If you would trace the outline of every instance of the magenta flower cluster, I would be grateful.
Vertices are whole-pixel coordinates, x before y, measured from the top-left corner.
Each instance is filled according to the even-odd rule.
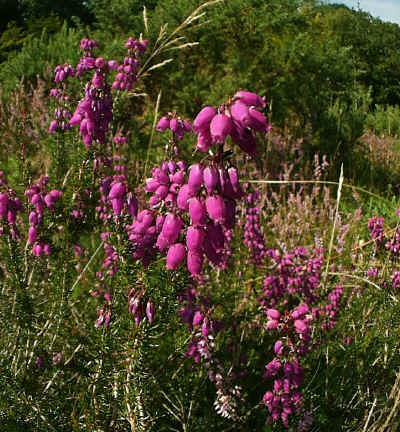
[[[261,228],[260,217],[260,207],[256,203],[260,200],[260,196],[258,192],[253,192],[248,194],[246,200],[247,201],[244,231],[244,244],[249,248],[251,260],[257,265],[260,265],[263,261],[266,254],[266,247],[265,238]]]
[[[385,232],[384,227],[384,218],[375,216],[368,221],[368,226],[371,238],[375,241],[376,247],[376,251],[381,252],[385,251],[389,252],[389,259],[397,265],[400,255],[400,226],[399,222],[393,233]],[[396,268],[394,268],[390,277],[392,288],[396,290],[400,289],[400,280],[399,273]],[[375,279],[378,275],[378,269],[371,269],[373,268],[367,270],[367,275]],[[400,208],[397,212],[397,215],[400,219]]]
[[[257,151],[255,132],[267,133],[271,128],[264,115],[256,108],[265,108],[265,100],[256,94],[246,91],[240,91],[236,93],[231,101],[216,108],[209,106],[204,107],[197,116],[194,121],[193,126],[194,131],[198,134],[196,149],[202,152],[207,152],[215,145],[223,145],[227,137],[231,136],[233,142],[239,146],[242,150],[252,157],[256,157]]]
[[[147,41],[137,41],[130,37],[126,44],[128,51],[128,57],[125,57],[123,64],[119,65],[115,60],[106,61],[103,57],[94,57],[94,50],[99,44],[95,41],[88,39],[82,39],[80,47],[84,53],[75,69],[70,65],[57,66],[55,70],[55,82],[63,87],[50,90],[50,95],[56,99],[60,106],[55,109],[55,119],[50,123],[49,133],[68,130],[72,126],[79,126],[79,132],[86,147],[90,148],[93,142],[106,143],[106,135],[109,130],[109,126],[113,118],[113,101],[111,89],[122,90],[130,90],[137,78],[137,70],[140,64],[139,57],[146,51]],[[73,113],[66,107],[69,98],[66,94],[64,82],[68,77],[81,77],[88,71],[94,71],[92,78],[84,85],[84,95]],[[118,70],[112,86],[108,83],[108,73],[114,70]]]
[[[112,65],[114,69],[117,69],[117,73],[115,77],[114,81],[112,85],[112,89],[121,91],[126,90],[131,90],[134,84],[137,79],[137,73],[140,66],[140,56],[144,54],[146,50],[147,46],[147,40],[140,41],[133,39],[135,38],[130,37],[125,45],[128,51],[127,55],[124,59],[123,64],[119,65],[115,62]]]
[[[151,178],[147,179],[145,189],[150,195],[148,202],[149,208],[139,213],[136,221],[128,227],[129,237],[134,246],[134,258],[145,259],[151,250],[154,254],[157,249],[162,252],[167,252],[167,268],[171,270],[177,269],[182,262],[186,260],[188,271],[195,276],[200,275],[205,257],[213,264],[220,267],[226,263],[226,244],[230,239],[229,230],[233,229],[236,207],[235,200],[241,198],[242,194],[236,169],[231,166],[228,170],[211,165],[194,164],[188,170],[184,162],[165,161],[160,168],[153,169]]]
[[[43,217],[45,209],[53,212],[57,202],[61,199],[62,192],[56,189],[47,192],[47,187],[50,179],[46,176],[42,176],[37,183],[34,184],[25,191],[25,195],[28,199],[33,209],[29,214],[29,223],[30,225],[28,233],[28,244],[32,245],[32,252],[35,257],[40,257],[43,255],[50,255],[51,251],[51,245],[45,241],[40,240],[39,235],[39,228],[43,223]]]
[[[186,120],[184,120],[175,113],[171,112],[161,118],[157,124],[156,130],[159,131],[171,130],[175,139],[182,140],[186,132],[192,132],[192,126],[190,122]]]
[[[326,302],[321,295],[319,289],[323,260],[322,252],[318,249],[311,252],[304,248],[300,247],[283,255],[277,250],[268,250],[267,254],[272,262],[273,273],[265,278],[263,295],[259,300],[267,319],[265,325],[265,329],[277,338],[273,348],[273,358],[265,367],[264,379],[272,379],[272,388],[265,393],[263,401],[270,414],[270,421],[281,421],[285,427],[289,427],[291,416],[303,417],[302,423],[306,425],[303,395],[300,389],[304,379],[304,370],[301,364],[301,359],[315,347],[317,343],[313,336],[317,328],[326,331],[333,328],[337,321],[343,290],[342,286],[337,286],[329,293]],[[310,420],[310,416],[308,412],[306,417]]]
[[[23,212],[23,206],[21,200],[16,196],[16,192],[12,189],[8,187],[8,182],[3,171],[0,170],[0,238],[6,231],[15,241],[19,236],[19,232],[16,226],[17,217],[18,213]]]
[[[375,216],[368,221],[368,230],[369,228],[371,238],[378,243],[379,243],[383,242],[385,235],[383,228],[383,224],[384,218]]]
[[[139,290],[132,289],[128,296],[128,306],[129,312],[133,317],[135,323],[138,327],[142,320],[146,318],[149,324],[152,325],[154,321],[155,313],[155,305],[154,301],[150,298],[146,298],[142,289],[137,289]]]
[[[185,355],[192,358],[195,363],[202,362],[207,370],[207,375],[210,381],[216,385],[216,399],[213,404],[216,410],[221,416],[226,418],[237,419],[237,411],[239,402],[244,402],[240,386],[232,384],[232,378],[225,371],[221,363],[213,354],[216,345],[214,341],[217,334],[221,329],[221,323],[211,317],[211,311],[210,300],[199,295],[198,290],[191,285],[182,292],[178,299],[182,305],[179,311],[181,318],[187,324],[189,331],[193,334]]]

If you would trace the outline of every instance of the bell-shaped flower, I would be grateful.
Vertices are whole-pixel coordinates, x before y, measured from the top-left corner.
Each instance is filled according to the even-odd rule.
[[[37,229],[35,227],[31,226],[28,231],[28,243],[31,244],[35,243],[37,239]]]
[[[178,237],[181,230],[182,226],[183,223],[181,218],[172,213],[170,213],[166,216],[161,233],[163,237],[172,242],[175,242]]]
[[[230,111],[232,118],[236,121],[244,125],[245,125],[249,117],[249,109],[247,105],[239,101],[237,101],[231,106]]]
[[[204,204],[200,199],[196,198],[193,198],[189,199],[189,213],[193,223],[193,225],[201,225],[205,222],[206,214],[206,209]]]
[[[111,202],[114,213],[118,216],[120,215],[123,209],[124,205],[124,200],[121,198],[113,198],[115,199],[111,199]]]
[[[246,125],[257,132],[266,133],[270,130],[270,126],[267,121],[264,115],[260,112],[254,109],[250,109],[248,118],[246,120]]]
[[[186,254],[186,250],[184,245],[181,243],[176,243],[170,247],[167,254],[166,265],[167,269],[172,270],[176,269],[182,262],[185,258]]]
[[[209,195],[210,194],[217,188],[219,177],[217,169],[213,166],[207,166],[204,170],[203,172],[204,184]]]
[[[245,104],[250,107],[251,106],[257,107],[264,108],[266,104],[264,99],[255,93],[250,92],[246,91],[239,91],[234,95],[234,99],[238,99],[239,100]]]
[[[207,129],[199,133],[197,137],[197,142],[196,149],[204,153],[207,153],[213,144],[212,138],[209,130]]]
[[[180,189],[177,196],[177,205],[179,209],[187,211],[189,210],[189,204],[188,200],[194,195],[190,188],[188,184],[184,184]]]
[[[216,113],[216,109],[210,106],[206,106],[199,112],[194,121],[193,126],[194,131],[197,133],[201,132],[209,128],[211,122]]]
[[[222,144],[224,143],[227,136],[231,133],[232,127],[232,119],[223,113],[215,115],[210,124],[210,131],[212,139],[217,143]]]
[[[205,237],[205,233],[203,229],[199,227],[191,226],[187,229],[186,238],[186,243],[187,247],[190,252],[200,252],[202,249]]]
[[[117,198],[123,198],[126,193],[126,187],[123,183],[119,182],[112,186],[110,191],[108,197],[110,200]]]
[[[163,116],[159,121],[157,124],[156,130],[159,131],[163,131],[170,128],[170,121],[168,117],[167,116]]]
[[[195,276],[200,274],[202,270],[203,264],[203,255],[196,252],[192,252],[190,251],[188,252],[187,261],[187,266],[188,270],[191,274]]]
[[[199,164],[195,164],[190,167],[188,182],[188,183],[190,191],[194,194],[196,194],[200,188],[203,182],[203,167]]]
[[[220,195],[214,195],[216,196],[211,196],[207,197],[206,202],[206,209],[208,214],[210,218],[211,219],[216,222],[223,222],[226,216],[226,208],[225,203],[223,199]]]

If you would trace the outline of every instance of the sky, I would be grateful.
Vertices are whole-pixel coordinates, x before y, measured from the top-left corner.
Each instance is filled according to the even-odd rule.
[[[376,17],[378,17],[384,21],[388,21],[393,22],[400,24],[400,0],[359,0],[360,8],[365,11]],[[330,3],[342,3],[348,6],[356,9],[358,5],[358,0],[329,0]]]

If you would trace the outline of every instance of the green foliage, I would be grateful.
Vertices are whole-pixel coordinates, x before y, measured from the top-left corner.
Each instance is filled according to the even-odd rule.
[[[15,21],[8,22],[8,24],[6,29],[1,33],[0,40],[0,61],[5,60],[9,51],[18,49],[23,43],[25,38],[24,30],[20,27],[18,27]]]
[[[82,29],[69,29],[65,23],[61,30],[53,36],[50,36],[44,27],[41,37],[28,36],[19,52],[10,54],[7,62],[0,63],[0,78],[4,91],[9,91],[17,87],[22,77],[29,81],[34,81],[37,76],[42,76],[43,72],[56,65],[66,63],[77,63],[80,56],[77,46],[84,33]]]
[[[366,127],[372,131],[379,136],[385,135],[400,138],[400,110],[399,106],[386,106],[376,105],[374,112],[370,113],[367,117],[366,122]]]

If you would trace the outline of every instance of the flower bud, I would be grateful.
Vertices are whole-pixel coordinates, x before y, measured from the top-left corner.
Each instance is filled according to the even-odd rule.
[[[275,342],[274,347],[274,352],[277,356],[282,354],[283,350],[283,344],[281,340],[279,340]]]
[[[7,194],[5,193],[0,193],[0,218],[6,218],[9,199]]]
[[[56,201],[60,199],[62,195],[62,192],[56,189],[54,189],[50,191],[50,194],[54,201]]]
[[[48,133],[50,133],[50,134],[56,131],[58,126],[58,122],[57,120],[53,120],[53,122],[52,120],[49,126]]]
[[[146,316],[151,326],[153,322],[154,321],[155,309],[155,305],[153,301],[151,300],[150,299],[147,303],[146,308]]]
[[[29,215],[29,221],[30,225],[34,226],[38,224],[38,217],[36,212],[35,211],[31,211]]]
[[[303,320],[295,320],[294,323],[295,328],[297,333],[298,333],[302,334],[307,332],[308,328],[306,324]]]
[[[203,313],[199,311],[196,311],[193,317],[193,322],[192,322],[194,326],[198,326],[198,325],[202,324],[204,317]]]
[[[117,69],[119,65],[117,61],[113,60],[109,60],[111,61],[108,61],[108,65],[109,69],[113,70]]]
[[[114,213],[118,216],[120,215],[123,209],[124,205],[124,200],[121,198],[113,198],[115,199],[111,199],[112,206]]]
[[[268,317],[274,320],[279,320],[281,315],[279,311],[275,309],[268,309],[267,312],[266,311]]]
[[[38,244],[37,244],[33,246],[32,252],[34,256],[39,257],[42,255],[43,250],[42,245]]]
[[[53,197],[49,194],[46,194],[44,198],[44,201],[47,207],[51,210],[53,210],[53,205],[55,201]]]

